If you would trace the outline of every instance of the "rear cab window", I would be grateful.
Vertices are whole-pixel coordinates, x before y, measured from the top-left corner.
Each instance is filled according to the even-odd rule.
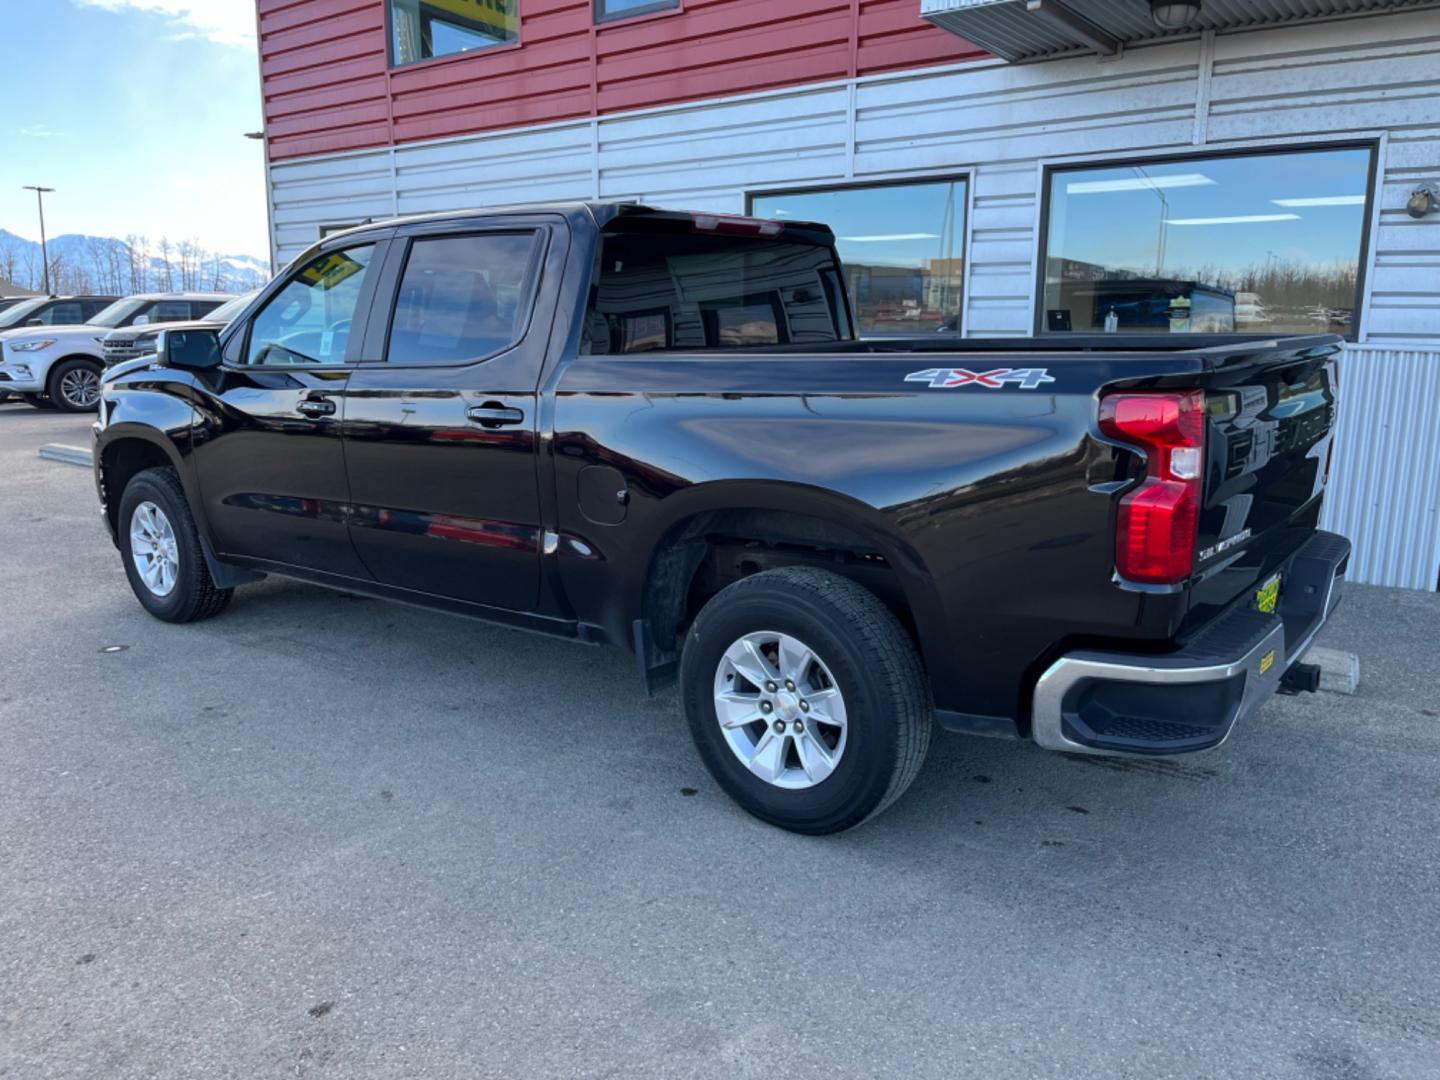
[[[833,238],[824,227],[719,216],[654,213],[619,217],[605,227],[600,269],[593,283],[581,343],[582,354],[631,354],[657,351],[758,349],[794,344],[826,344],[854,339],[850,312],[844,300]]]

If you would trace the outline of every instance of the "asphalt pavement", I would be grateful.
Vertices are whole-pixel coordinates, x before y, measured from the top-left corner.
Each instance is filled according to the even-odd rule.
[[[1276,699],[1222,750],[1178,761],[1074,760],[1013,743],[938,734],[922,777],[899,804],[860,831],[819,840],[788,835],[749,818],[716,790],[691,748],[674,695],[645,699],[626,656],[274,579],[241,590],[225,616],[189,627],[166,626],[143,613],[101,528],[89,471],[36,458],[41,442],[86,443],[89,420],[0,404],[0,1077],[33,1078],[497,1077],[936,1078],[1304,1077],[1325,1080],[1440,1077],[1440,596],[1353,586],[1320,643],[1360,653],[1360,693]]]

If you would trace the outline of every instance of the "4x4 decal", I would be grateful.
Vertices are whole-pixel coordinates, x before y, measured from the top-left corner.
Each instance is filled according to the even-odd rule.
[[[1056,382],[1045,368],[1012,369],[1008,368],[993,369],[985,372],[975,372],[965,369],[942,369],[937,368],[909,373],[904,381],[926,383],[932,388],[952,388],[973,385],[994,389],[1013,383],[1020,389],[1031,390],[1038,389],[1041,385]]]

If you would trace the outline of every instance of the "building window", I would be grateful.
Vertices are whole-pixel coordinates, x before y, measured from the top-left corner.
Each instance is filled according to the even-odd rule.
[[[960,330],[962,317],[966,182],[962,179],[752,196],[751,212],[758,217],[814,221],[830,225],[836,236],[858,329],[861,335],[912,334]]]
[[[391,44],[393,63],[398,65],[512,43],[519,40],[519,0],[388,0],[391,26]]]
[[[653,12],[677,9],[680,5],[680,0],[594,0],[595,22],[604,22]]]
[[[1350,148],[1221,156],[1055,170],[1049,174],[1044,265],[1044,295],[1038,329],[1053,332],[1333,332],[1352,335],[1356,325],[1360,274],[1372,172],[1372,148]]]

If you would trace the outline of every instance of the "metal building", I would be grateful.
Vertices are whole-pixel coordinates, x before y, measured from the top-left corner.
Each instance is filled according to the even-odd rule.
[[[1326,524],[1355,540],[1354,580],[1435,590],[1440,579],[1440,4],[1407,0],[318,0],[258,0],[273,246],[282,263],[332,229],[396,214],[562,198],[599,197],[710,211],[819,218],[835,224],[866,333],[1058,334],[1089,330],[1293,332],[1326,328],[1347,336],[1340,435]]]

